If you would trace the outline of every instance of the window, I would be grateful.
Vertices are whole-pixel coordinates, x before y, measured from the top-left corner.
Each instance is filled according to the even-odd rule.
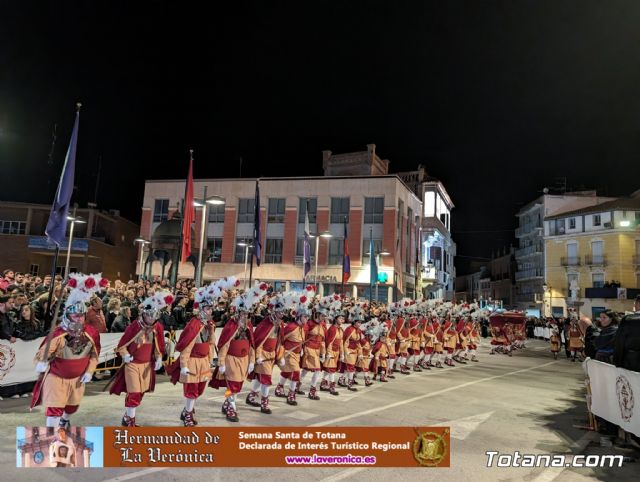
[[[269,198],[268,203],[268,223],[283,223],[285,214],[285,198]]]
[[[640,211],[636,211],[635,214],[635,219],[636,223],[640,223]]]
[[[342,265],[343,259],[344,243],[344,239],[339,239],[331,238],[329,244],[329,256],[328,265]]]
[[[595,214],[597,215],[593,215],[593,225],[596,226],[600,226],[601,224],[601,215],[599,214]]]
[[[225,211],[225,207],[224,203],[219,205],[209,205],[209,213],[208,217],[209,223],[224,223]]]
[[[207,242],[208,255],[205,262],[212,262],[217,263],[221,262],[222,238],[209,238]]]
[[[239,243],[246,243],[251,244],[253,240],[242,238],[236,238],[236,242],[234,259],[234,263],[245,263],[245,256],[246,246],[240,246]],[[252,252],[252,247],[249,247],[247,256],[247,260],[249,259],[248,256],[251,256]]]
[[[282,257],[283,239],[267,239],[266,244],[265,263],[282,263]]]
[[[559,219],[555,220],[555,234],[559,234],[560,235],[565,233],[565,220],[563,219]]]
[[[349,221],[350,198],[331,198],[331,218],[330,222],[336,224],[344,222],[346,217],[346,222],[350,222]]]
[[[0,221],[0,233],[5,234],[25,234],[26,230],[26,222],[16,221]]]
[[[384,206],[384,197],[365,197],[364,224],[383,224]]]
[[[574,218],[570,218],[569,221],[569,229],[575,229],[576,227],[576,219]]]
[[[401,228],[403,209],[404,211],[404,205],[403,201],[399,200],[398,201],[397,223],[397,230],[399,231]]]
[[[33,276],[38,276],[39,272],[39,265],[37,264],[31,264],[30,266],[29,273]]]
[[[153,218],[153,222],[162,222],[168,219],[168,215],[169,201],[168,199],[156,199],[155,201]]]
[[[604,274],[602,273],[593,273],[592,276],[592,286],[595,288],[603,288],[605,283]]]
[[[254,223],[254,198],[239,198],[238,212],[238,216],[237,223]]]
[[[299,202],[298,219],[298,223],[303,224],[305,221],[305,214],[308,205],[309,211],[309,223],[316,223],[317,205],[317,198],[300,198]]]

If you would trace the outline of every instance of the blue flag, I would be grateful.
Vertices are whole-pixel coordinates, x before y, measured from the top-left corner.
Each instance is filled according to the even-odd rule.
[[[59,183],[53,203],[50,215],[45,231],[45,233],[49,241],[54,243],[59,247],[64,243],[68,212],[71,198],[73,193],[76,151],[79,123],[79,109],[78,109],[64,165]]]
[[[310,244],[310,226],[308,212],[308,203],[307,201],[305,212],[304,238],[303,244],[304,264],[303,278],[306,278],[307,273],[311,270]],[[315,241],[318,242],[318,240]]]
[[[370,286],[374,286],[376,284],[378,276],[378,269],[376,260],[376,256],[373,239],[372,238],[372,231],[370,231],[370,250],[369,248],[370,254]]]
[[[256,185],[254,207],[255,207],[254,218],[254,222],[253,245],[254,247],[252,256],[256,256],[256,262],[257,266],[260,266],[261,260],[261,256],[260,217],[260,203],[259,182],[260,181],[256,180]]]

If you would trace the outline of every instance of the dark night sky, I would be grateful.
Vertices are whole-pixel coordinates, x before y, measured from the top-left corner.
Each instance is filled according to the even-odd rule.
[[[180,2],[45,2],[0,0],[0,199],[51,203],[67,146],[77,99],[83,101],[78,157],[76,202],[93,201],[97,160],[102,155],[103,164],[98,201],[101,208],[120,208],[126,217],[139,221],[144,178],[184,178],[189,148],[195,148],[195,177],[237,177],[239,156],[244,157],[243,175],[321,175],[321,150],[340,152],[365,149],[366,143],[377,143],[379,155],[390,160],[392,171],[412,169],[420,163],[444,183],[457,207],[451,217],[462,271],[467,257],[484,256],[512,241],[516,210],[563,176],[571,187],[598,188],[601,194],[624,195],[638,188],[640,149],[640,4],[636,1],[414,1],[232,2],[212,2],[214,9],[179,7]],[[47,165],[53,124],[59,124],[53,171]]]

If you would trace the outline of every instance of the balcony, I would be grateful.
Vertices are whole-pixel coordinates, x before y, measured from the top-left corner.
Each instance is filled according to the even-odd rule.
[[[535,268],[522,271],[517,271],[515,275],[516,282],[527,279],[542,278],[544,277],[543,269],[539,268]]]
[[[606,255],[585,255],[585,265],[590,266],[606,266],[607,262]]]
[[[585,298],[618,299],[618,287],[592,287],[585,289]],[[640,289],[634,288],[626,288],[626,296],[620,299],[635,299],[640,293]]]
[[[519,238],[537,231],[537,230],[542,229],[542,225],[535,223],[530,223],[532,224],[527,224],[520,227],[516,229],[515,233],[517,238]]]
[[[515,253],[515,257],[518,258],[523,258],[523,257],[532,255],[537,254],[542,254],[543,250],[542,247],[534,245],[535,246],[528,246],[524,248],[516,249]]]
[[[526,293],[522,294],[519,294],[515,295],[515,300],[516,302],[525,303],[529,303],[533,304],[534,303],[541,302],[543,297],[543,293]]]
[[[632,260],[632,262],[635,267],[639,267],[640,265],[640,255],[633,255]]]
[[[581,260],[580,256],[577,256],[573,257],[561,257],[561,266],[565,267],[580,266],[581,266]]]

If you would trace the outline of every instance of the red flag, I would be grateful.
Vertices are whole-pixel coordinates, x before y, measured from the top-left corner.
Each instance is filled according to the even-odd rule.
[[[190,164],[186,183],[185,198],[185,202],[183,212],[183,231],[182,235],[183,239],[182,246],[182,256],[181,261],[186,262],[188,257],[191,255],[191,227],[195,219],[194,195],[193,178],[193,157],[191,152]]]

